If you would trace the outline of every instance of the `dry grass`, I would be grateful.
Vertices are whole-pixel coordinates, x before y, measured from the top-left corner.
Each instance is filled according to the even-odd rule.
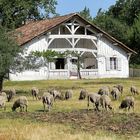
[[[100,131],[92,133],[85,132],[81,131],[73,130],[70,126],[66,125],[56,124],[48,124],[50,123],[44,124],[32,123],[28,123],[22,120],[2,120],[5,121],[5,124],[0,127],[0,140],[47,140],[55,140],[53,139],[60,140],[67,140],[65,139],[72,140],[111,140],[116,140],[119,138],[123,140],[125,140],[125,137],[121,136],[118,136],[111,133]],[[134,140],[138,140],[138,138],[132,137],[130,137]],[[0,123],[2,123],[1,121]]]

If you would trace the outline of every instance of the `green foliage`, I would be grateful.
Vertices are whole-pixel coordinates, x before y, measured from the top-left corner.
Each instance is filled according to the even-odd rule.
[[[1,77],[3,78],[9,71],[11,65],[13,65],[14,61],[15,63],[14,59],[20,51],[20,49],[18,45],[9,37],[8,36],[6,33],[6,32],[1,26],[0,31],[0,79]]]
[[[95,24],[103,30],[107,32],[114,37],[119,40],[123,42],[125,42],[126,45],[127,43],[127,34],[128,34],[127,32],[129,28],[128,25],[125,24],[117,19],[116,19],[111,16],[109,16],[104,13],[99,13],[96,17],[93,22],[95,23],[93,24]]]
[[[86,7],[83,9],[84,10],[79,13],[81,16],[89,21],[92,21],[92,15],[91,17],[89,8]]]
[[[43,57],[46,61],[51,62],[52,62],[56,59],[54,58],[62,58],[66,55],[63,53],[58,52],[51,50],[46,50],[48,51],[38,52],[40,51],[32,52],[32,53],[34,56],[39,57]]]
[[[7,78],[7,74],[9,73],[11,67],[14,63],[15,62],[15,58],[20,51],[20,49],[18,45],[14,42],[12,38],[11,38],[7,35],[6,30],[1,27],[0,28],[0,92],[2,88],[3,80],[5,78]]]
[[[104,12],[100,11],[102,10],[100,9],[97,15],[94,19],[93,22],[102,29],[109,33],[111,35],[125,44],[129,47],[134,50],[139,54],[136,55],[132,55],[131,59],[130,60],[131,63],[140,64],[140,57],[139,59],[140,53],[139,47],[140,45],[139,41],[140,25],[140,16],[139,18],[140,12],[140,4],[139,0],[118,0],[115,5],[111,6],[108,11]]]
[[[133,56],[131,60],[132,63],[135,64],[140,64],[140,56],[139,58],[140,54],[140,47],[139,49],[140,43],[140,16],[139,14],[138,19],[135,19],[133,26],[132,26],[130,31],[129,34],[129,39],[130,43],[129,41],[130,47],[131,45],[133,50],[134,49],[137,53],[137,55]]]
[[[139,0],[118,0],[115,5],[111,6],[107,12],[108,15],[113,15],[113,17],[118,19],[122,21],[127,23],[127,24],[131,26],[131,24],[132,26],[135,20],[138,16],[140,12],[140,4]]]
[[[55,14],[55,7],[57,3],[56,0],[9,0],[0,0],[0,18],[2,25],[8,28],[15,28],[20,26],[26,22],[28,20],[35,19],[35,20],[43,18],[48,18],[50,14]],[[43,10],[43,12],[40,11]]]

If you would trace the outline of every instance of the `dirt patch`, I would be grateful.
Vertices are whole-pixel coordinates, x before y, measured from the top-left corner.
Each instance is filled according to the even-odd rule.
[[[92,133],[97,131],[98,129],[99,131],[102,130],[109,131],[118,134],[127,135],[127,136],[140,134],[140,114],[130,113],[129,114],[123,113],[119,114],[121,113],[103,112],[98,112],[91,110],[87,112],[87,110],[77,110],[79,111],[65,112],[57,112],[53,113],[49,112],[45,112],[27,113],[10,113],[2,115],[4,113],[0,114],[0,119],[5,118],[12,118],[12,119],[16,118],[20,118],[37,122],[41,122],[56,123],[67,124],[71,126],[72,126],[73,129],[91,132]]]
[[[86,110],[81,110],[83,111],[75,111],[67,113],[58,112],[56,113],[48,113],[34,114],[32,117],[38,121],[53,123],[69,124],[73,126],[74,128],[81,129],[85,131],[92,132],[97,130],[97,129],[101,130],[105,130],[114,132],[120,134],[130,134],[130,135],[134,134],[138,134],[140,130],[140,115],[138,114],[130,113],[132,114],[124,114],[126,113],[121,114],[117,113],[101,112],[93,112],[93,110],[87,112]]]

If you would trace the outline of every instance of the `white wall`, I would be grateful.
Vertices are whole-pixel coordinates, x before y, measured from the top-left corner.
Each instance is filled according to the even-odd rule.
[[[100,78],[109,77],[128,77],[129,75],[129,66],[127,58],[127,54],[124,50],[119,47],[112,45],[108,40],[103,37],[101,37],[101,38],[98,42],[97,47],[98,45],[98,54],[97,52],[98,58],[97,56],[98,64],[98,76],[95,77],[102,77]],[[44,79],[48,79],[48,69],[46,68],[42,68],[37,71],[39,72],[32,71],[28,71],[20,73],[15,74],[17,75],[10,74],[10,79],[13,80],[35,80]],[[32,51],[41,51],[46,50],[49,48],[47,47],[48,45],[46,40],[47,38],[44,34],[44,36],[37,38],[34,39],[28,43],[27,43],[23,46],[26,50],[28,54],[29,53]],[[113,70],[107,71],[106,68],[106,58],[108,57],[112,57],[114,56],[120,58],[121,58],[121,70]],[[63,41],[66,43],[61,42],[59,47],[63,46],[62,47],[62,49],[65,45],[68,47],[72,47],[69,45],[67,46],[67,41]],[[63,78],[63,74],[65,79],[67,78],[67,72],[62,72],[62,74],[61,78]],[[57,77],[57,72],[55,72],[56,76],[54,77]],[[78,45],[79,46],[81,42],[79,42]],[[53,65],[52,67],[55,65],[51,64]],[[58,44],[58,41],[57,42]]]
[[[103,78],[106,77],[129,77],[129,65],[126,51],[125,51],[119,47],[117,46],[115,46],[105,38],[103,37],[101,37],[101,38],[98,42],[98,70],[99,77]],[[121,61],[120,66],[121,64],[121,69],[119,70],[107,70],[106,65],[106,59],[110,57],[116,57],[120,59]]]

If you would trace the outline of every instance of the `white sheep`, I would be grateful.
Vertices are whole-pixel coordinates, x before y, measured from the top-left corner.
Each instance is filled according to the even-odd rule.
[[[107,111],[108,107],[111,111],[112,109],[111,100],[109,96],[107,95],[102,95],[100,99],[100,102],[103,109],[104,107]]]
[[[132,94],[133,95],[137,94],[138,96],[139,92],[138,90],[135,86],[131,86],[130,89],[130,91]]]
[[[79,100],[84,100],[86,97],[88,93],[89,92],[85,89],[82,89],[80,92]]]
[[[38,88],[34,87],[31,89],[31,93],[34,101],[34,97],[35,97],[37,101],[39,92]]]
[[[2,109],[3,107],[5,111],[6,109],[6,98],[4,96],[0,96],[0,106]]]
[[[112,96],[114,100],[118,100],[121,94],[119,90],[117,89],[119,88],[113,87],[111,93]]]
[[[65,99],[67,100],[71,98],[72,98],[73,92],[72,90],[67,90],[65,93]]]
[[[126,108],[124,109],[128,108],[128,112],[129,110],[132,106],[134,112],[134,104],[135,100],[134,97],[130,96],[127,96],[123,101],[122,99],[121,105],[120,103],[119,109],[122,109]]]
[[[92,94],[88,94],[88,103],[87,106],[89,111],[89,102],[93,103],[93,105],[94,103],[96,108],[94,108],[98,111],[100,111],[99,108],[101,95],[100,95],[96,93],[90,93]]]
[[[108,95],[109,95],[110,91],[110,90],[108,86],[103,86],[105,87],[101,87],[98,92],[99,95],[105,95],[103,94]]]
[[[53,95],[52,96],[49,92],[45,92],[42,97],[42,101],[44,109],[44,112],[47,104],[48,108],[48,111],[50,111],[50,109],[53,105],[54,98]]]
[[[14,103],[12,109],[12,111],[16,111],[16,109],[20,107],[20,110],[21,112],[24,111],[24,108],[27,108],[25,109],[27,113],[28,102],[27,98],[24,96],[20,96]]]

